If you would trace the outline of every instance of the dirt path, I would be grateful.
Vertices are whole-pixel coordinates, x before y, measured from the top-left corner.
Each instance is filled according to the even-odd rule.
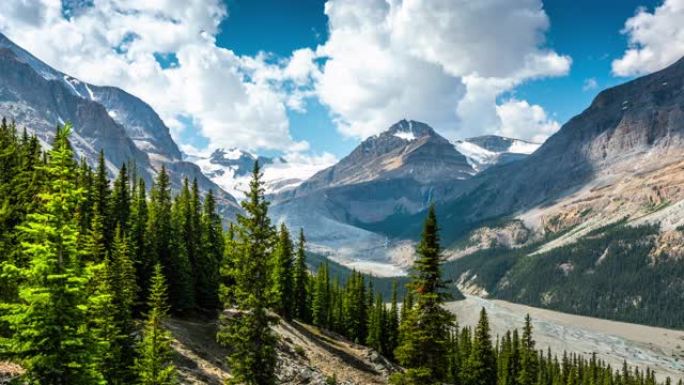
[[[625,359],[631,365],[637,365],[642,368],[649,367],[655,369],[659,378],[669,376],[676,380],[684,379],[684,331],[665,329],[568,314],[496,300],[488,300],[477,297],[467,296],[466,300],[448,303],[448,308],[456,314],[461,325],[476,325],[480,308],[485,307],[490,318],[493,335],[503,335],[506,330],[522,327],[525,314],[529,313],[533,320],[535,337],[539,349],[547,350],[547,346],[560,355],[564,351],[588,354],[595,353],[614,367],[620,367]]]

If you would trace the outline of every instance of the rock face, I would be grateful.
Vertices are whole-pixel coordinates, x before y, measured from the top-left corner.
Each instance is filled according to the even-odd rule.
[[[465,157],[455,149],[453,145],[427,125],[421,122],[402,120],[380,134],[367,139],[337,164],[314,175],[290,194],[296,198],[318,190],[376,182],[403,180],[408,180],[423,185],[466,179],[475,173]]]
[[[183,178],[197,178],[201,191],[214,190],[222,213],[230,218],[239,210],[235,199],[207,178],[195,164],[183,161],[181,152],[169,134],[169,130],[151,107],[136,97],[114,87],[101,87],[88,84],[53,69],[10,41],[0,33],[0,115],[16,121],[17,125],[38,136],[44,146],[48,146],[52,139],[56,125],[71,122],[74,127],[72,144],[78,155],[86,158],[91,165],[95,164],[99,151],[104,149],[110,177],[114,175],[122,164],[135,161],[139,173],[149,185],[160,168],[164,165],[169,171],[173,188],[180,188]]]
[[[424,123],[402,120],[380,134],[366,139],[351,153],[334,166],[319,172],[295,189],[276,195],[271,212],[275,220],[284,221],[292,228],[303,227],[310,242],[321,251],[347,265],[357,258],[375,265],[370,266],[354,265],[355,268],[373,267],[376,274],[383,274],[381,264],[400,261],[410,261],[398,250],[405,250],[403,243],[387,238],[383,229],[374,228],[375,223],[390,220],[393,216],[421,212],[433,201],[448,195],[462,183],[476,172],[463,154],[459,153],[452,144]]]
[[[483,221],[506,216],[519,215],[528,223],[538,226],[544,224],[561,229],[556,221],[550,221],[551,217],[568,218],[573,226],[609,212],[611,216],[635,214],[640,209],[657,208],[664,200],[673,203],[684,198],[684,193],[675,182],[680,179],[677,164],[681,162],[684,145],[684,59],[665,69],[601,92],[587,109],[569,121],[537,150],[525,159],[490,169],[468,180],[465,187],[438,207],[438,211],[462,222],[477,224]],[[669,168],[667,173],[657,171]]]

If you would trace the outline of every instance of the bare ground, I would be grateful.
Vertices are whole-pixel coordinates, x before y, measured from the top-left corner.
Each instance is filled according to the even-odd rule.
[[[315,327],[297,322],[281,322],[273,328],[280,339],[278,350],[279,365],[278,372],[279,384],[299,384],[324,385],[329,378],[335,377],[338,384],[351,385],[387,384],[387,375],[396,368],[373,350],[351,342],[338,335],[321,330]],[[215,342],[216,322],[172,319],[167,324],[175,338],[174,348],[178,354],[176,362],[181,374],[181,382],[185,384],[200,385],[217,385],[224,384],[226,379],[230,378],[230,371],[225,361],[228,350]]]

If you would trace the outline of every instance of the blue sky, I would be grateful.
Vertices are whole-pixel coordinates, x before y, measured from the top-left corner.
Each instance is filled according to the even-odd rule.
[[[573,59],[569,75],[530,81],[506,93],[502,97],[514,96],[542,106],[553,118],[562,124],[588,106],[595,95],[602,89],[624,82],[631,77],[615,77],[611,72],[611,62],[622,55],[627,45],[627,37],[620,32],[624,26],[625,21],[641,7],[651,10],[662,2],[651,0],[615,0],[603,1],[581,0],[545,0],[544,8],[550,20],[550,27],[546,35],[548,47]],[[281,57],[287,57],[293,50],[304,47],[314,48],[327,39],[327,18],[323,12],[325,0],[304,0],[288,2],[273,0],[226,0],[230,15],[222,22],[217,44],[231,49],[241,55],[254,55],[260,52],[268,52]],[[317,150],[331,152],[338,156],[344,156],[359,142],[354,138],[346,138],[338,133],[330,117],[330,111],[314,99],[307,101],[307,113],[289,112],[291,132],[295,140],[306,140]]]
[[[47,63],[68,74],[93,84],[117,86],[145,100],[157,111],[185,152],[203,154],[219,147],[236,147],[265,155],[283,155],[313,171],[345,155],[366,137],[379,133],[401,118],[425,121],[450,140],[485,134],[497,134],[542,142],[571,117],[585,109],[599,90],[660,69],[684,55],[684,34],[680,33],[684,14],[684,0],[499,0],[477,1],[431,0],[159,0],[152,2],[122,2],[118,0],[34,0],[31,5],[22,0],[5,0],[0,18],[0,31]]]

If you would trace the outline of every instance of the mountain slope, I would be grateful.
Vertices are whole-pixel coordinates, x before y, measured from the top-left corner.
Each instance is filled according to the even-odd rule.
[[[433,201],[452,193],[462,181],[471,177],[475,172],[464,155],[458,152],[451,143],[424,123],[402,120],[380,134],[366,139],[351,153],[333,166],[319,172],[296,188],[276,195],[272,212],[273,219],[286,222],[292,228],[303,227],[312,246],[317,252],[327,254],[332,258],[348,266],[382,275],[402,273],[395,265],[406,266],[413,252],[410,242],[389,239],[383,232],[372,228],[373,223],[389,219],[396,214],[421,212]]]
[[[173,187],[180,188],[183,178],[197,178],[201,191],[214,190],[222,212],[228,219],[240,210],[235,199],[206,177],[195,164],[183,161],[181,153],[169,133],[168,129],[151,107],[136,97],[114,87],[101,87],[88,84],[53,69],[10,41],[0,33],[0,115],[16,121],[20,128],[25,128],[31,133],[35,133],[45,146],[50,144],[56,125],[71,122],[74,126],[72,143],[78,155],[86,158],[91,165],[95,164],[99,150],[105,150],[108,171],[113,175],[123,163],[133,161],[137,165],[139,174],[150,184],[159,169],[164,165],[169,171]]]
[[[660,326],[681,328],[684,261],[684,72],[683,59],[662,70],[601,92],[586,110],[568,122],[537,151],[525,160],[490,169],[467,181],[462,193],[439,204],[446,239],[456,241],[449,253],[454,259],[446,269],[464,291],[568,312]],[[512,242],[510,235],[515,231],[526,234]],[[403,219],[405,223],[416,223],[417,216]]]

